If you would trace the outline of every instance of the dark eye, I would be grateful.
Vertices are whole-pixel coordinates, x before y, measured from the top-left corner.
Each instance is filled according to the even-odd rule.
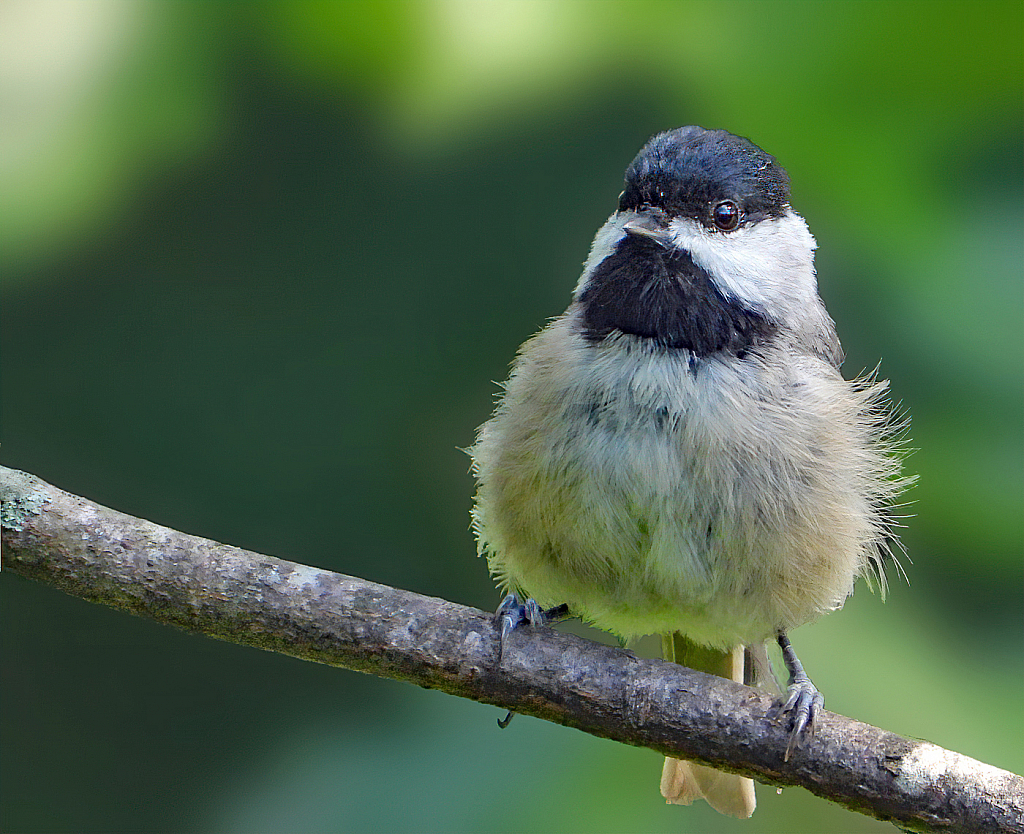
[[[713,220],[717,228],[723,231],[730,231],[735,229],[739,225],[740,213],[738,206],[733,201],[723,201],[715,206],[712,213]]]

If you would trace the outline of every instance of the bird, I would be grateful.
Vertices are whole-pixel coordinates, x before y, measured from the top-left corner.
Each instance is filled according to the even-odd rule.
[[[476,483],[471,523],[481,554],[505,596],[497,611],[503,641],[521,623],[538,625],[565,611],[626,641],[661,634],[664,659],[744,683],[768,666],[767,643],[777,640],[790,680],[771,714],[790,731],[787,759],[813,729],[824,702],[789,643],[789,631],[843,606],[859,576],[885,591],[885,564],[895,556],[898,498],[912,480],[901,475],[904,418],[890,402],[887,383],[872,372],[848,381],[839,373],[844,357],[835,326],[819,297],[814,262],[816,243],[803,218],[792,208],[789,175],[776,159],[749,140],[724,130],[686,126],[651,137],[628,167],[616,209],[597,232],[567,308],[521,346],[491,418],[481,426],[469,451]],[[663,766],[661,792],[668,803],[687,804],[702,798],[721,813],[749,818],[756,805],[752,780],[670,757]]]

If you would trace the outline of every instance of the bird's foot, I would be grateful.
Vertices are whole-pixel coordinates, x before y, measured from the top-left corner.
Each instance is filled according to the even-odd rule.
[[[541,608],[535,600],[530,598],[521,603],[516,594],[510,593],[502,601],[495,614],[495,621],[500,630],[499,645],[499,664],[500,664],[507,638],[520,625],[527,624],[535,626],[541,626],[556,622],[566,617],[568,613],[568,606],[564,604],[545,610]]]
[[[787,728],[791,731],[785,754],[784,760],[788,761],[793,751],[808,737],[813,734],[815,720],[818,712],[823,709],[824,697],[805,674],[800,677],[791,679],[787,688],[786,701],[778,700],[767,714],[771,720],[788,714]]]
[[[534,599],[530,598],[521,603],[516,594],[510,593],[502,601],[495,614],[495,622],[500,630],[499,643],[498,664],[501,664],[506,642],[510,634],[521,625],[543,626],[564,619],[570,610],[566,604],[559,605],[546,610],[542,609]],[[503,730],[511,721],[515,713],[509,711],[504,719],[498,719],[498,724]]]
[[[786,727],[791,732],[783,760],[788,761],[792,753],[805,739],[813,734],[815,721],[819,713],[824,707],[824,700],[823,696],[806,674],[789,641],[785,634],[778,634],[778,643],[782,649],[785,665],[790,674],[785,701],[781,699],[775,703],[768,713],[770,719],[788,716]]]

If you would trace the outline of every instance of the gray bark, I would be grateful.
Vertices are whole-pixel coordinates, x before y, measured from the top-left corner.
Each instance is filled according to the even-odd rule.
[[[820,796],[912,831],[1024,832],[1024,778],[924,742],[913,741],[833,713],[824,713],[812,738],[786,762],[787,733],[779,723],[766,719],[771,697],[739,684],[548,629],[521,629],[512,635],[499,666],[497,636],[490,613],[195,537],[114,511],[57,489],[28,474],[1,467],[3,566],[10,571],[54,586],[70,594],[213,637],[305,659],[414,683],[576,728],[592,734],[747,775],[762,783],[803,787]]]

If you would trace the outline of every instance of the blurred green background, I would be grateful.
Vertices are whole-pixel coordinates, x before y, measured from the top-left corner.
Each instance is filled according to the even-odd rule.
[[[862,587],[843,611],[794,633],[794,645],[833,710],[1020,772],[1024,769],[1024,595],[1022,591],[1022,381],[1024,377],[1021,2],[482,2],[217,3],[9,0],[0,9],[0,265],[2,269],[3,461],[94,500],[184,531],[492,610],[498,599],[466,528],[472,486],[465,454],[519,343],[565,306],[594,232],[614,208],[624,167],[653,132],[689,123],[728,128],[761,144],[790,170],[795,204],[818,239],[821,292],[841,330],[850,377],[878,363],[913,416],[911,471],[921,474],[905,536],[911,586],[894,580],[887,605]],[[3,577],[2,829],[7,832],[849,832],[893,830],[798,791],[764,789],[752,823],[661,803],[658,756],[524,717],[500,733],[495,709],[403,685],[196,637],[77,600],[7,573]]]

